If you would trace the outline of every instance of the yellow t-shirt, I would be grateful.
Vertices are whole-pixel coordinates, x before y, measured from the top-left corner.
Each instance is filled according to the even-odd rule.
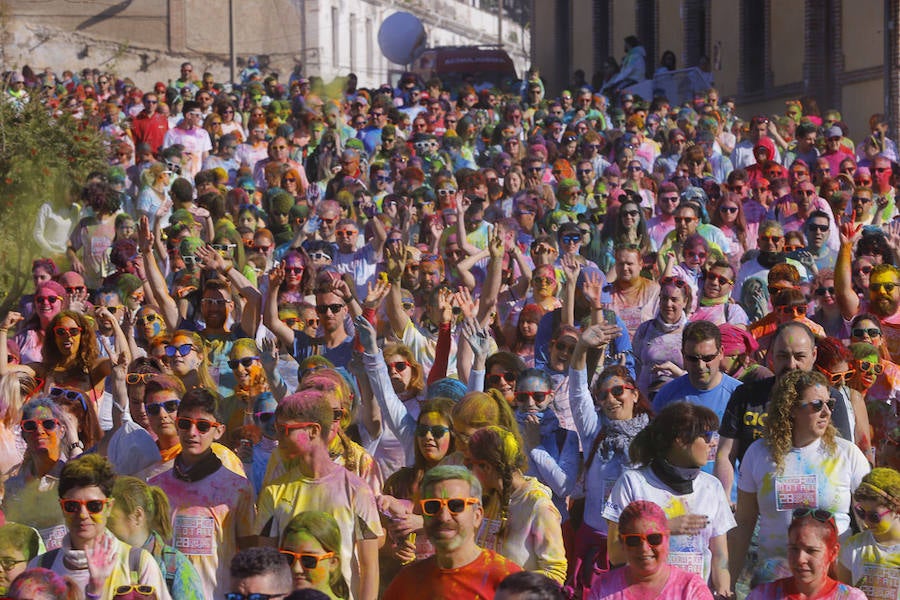
[[[335,517],[341,532],[341,567],[345,580],[349,582],[352,600],[360,585],[360,570],[356,547],[357,541],[375,539],[384,535],[380,521],[374,494],[365,481],[342,467],[336,466],[331,472],[317,480],[308,479],[295,471],[289,471],[263,488],[259,498],[255,530],[256,535],[280,540],[282,533],[292,518],[302,512],[314,510],[328,512]]]

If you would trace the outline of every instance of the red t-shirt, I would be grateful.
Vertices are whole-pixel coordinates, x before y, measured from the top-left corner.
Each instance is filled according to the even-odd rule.
[[[496,590],[502,580],[508,575],[523,570],[517,564],[490,550],[483,549],[479,557],[467,565],[454,569],[442,569],[438,567],[435,556],[422,560],[403,568],[387,589],[383,597],[396,600],[428,598],[432,600],[490,600],[494,598]]]

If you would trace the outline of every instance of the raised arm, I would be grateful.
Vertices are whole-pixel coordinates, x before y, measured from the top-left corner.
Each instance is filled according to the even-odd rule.
[[[494,227],[490,235],[488,248],[490,253],[490,259],[486,276],[478,302],[478,309],[477,318],[480,323],[493,311],[496,305],[502,282],[502,262],[505,250],[502,237],[498,227]]]
[[[177,304],[169,293],[167,284],[154,255],[154,236],[150,230],[149,221],[146,216],[140,218],[138,232],[138,243],[144,258],[145,274],[155,297],[160,311],[170,332],[177,329],[179,321]]]
[[[410,320],[408,314],[403,310],[402,301],[401,284],[402,276],[406,266],[406,247],[402,244],[390,244],[385,247],[386,275],[391,286],[387,294],[386,311],[391,328],[396,337],[401,338]]]
[[[244,300],[244,304],[241,308],[241,327],[246,335],[253,337],[259,325],[262,302],[262,293],[241,272],[236,269],[232,260],[222,255],[208,244],[205,247],[197,248],[196,254],[207,268],[214,269],[226,277]]]
[[[264,298],[263,322],[266,327],[274,333],[279,342],[288,348],[293,348],[294,342],[294,331],[278,318],[278,291],[284,280],[284,266],[280,264],[273,267],[269,274],[269,284],[267,292]]]
[[[489,249],[483,249],[472,255],[469,255],[457,263],[456,268],[460,283],[470,290],[474,290],[476,286],[476,281],[474,276],[471,271],[475,264],[484,259],[489,257]]]
[[[562,266],[566,276],[566,280],[563,293],[562,324],[569,325],[575,325],[574,309],[575,307],[575,297],[578,277],[581,271],[581,265],[573,256],[567,255],[561,259]]]
[[[836,299],[843,318],[850,321],[857,313],[860,303],[859,298],[853,288],[851,271],[852,263],[852,251],[854,243],[861,236],[862,224],[855,224],[851,221],[840,225],[840,246],[835,267],[835,283]]]

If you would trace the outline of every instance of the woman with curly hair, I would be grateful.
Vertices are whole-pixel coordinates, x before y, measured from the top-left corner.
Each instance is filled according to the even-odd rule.
[[[111,372],[112,364],[109,358],[100,356],[94,320],[80,313],[66,310],[59,313],[49,322],[45,334],[47,342],[43,346],[43,362],[24,365],[12,365],[8,363],[8,349],[5,343],[5,333],[10,321],[8,316],[0,330],[0,376],[13,372],[23,372],[33,377],[39,377],[44,380],[44,393],[55,400],[78,400],[81,406],[80,422],[83,417],[92,413],[95,420],[100,401],[104,394],[105,379]],[[130,362],[130,352],[118,322],[105,307],[98,307],[96,318],[108,320],[115,334],[115,355],[124,354],[125,360]],[[100,427],[98,423],[97,428],[91,427],[90,439],[95,443],[101,437],[93,432]]]
[[[501,427],[489,426],[476,430],[471,436],[466,453],[466,463],[483,485],[485,513],[484,521],[478,535],[478,546],[493,550],[517,563],[526,570],[538,572],[562,584],[565,578],[567,565],[561,530],[561,516],[552,501],[550,489],[534,478],[524,475],[528,461],[516,436]]]
[[[865,457],[852,442],[840,438],[831,420],[833,403],[830,396],[828,379],[820,372],[791,371],[777,380],[767,410],[768,415],[763,437],[750,445],[741,463],[738,482],[739,494],[735,516],[739,525],[729,536],[730,570],[735,581],[742,571],[755,524],[759,521],[759,564],[755,565],[753,583],[770,582],[790,575],[787,560],[787,533],[792,510],[799,508],[819,508],[834,514],[839,533],[848,531],[850,524],[851,495],[871,468]]]
[[[669,562],[699,575],[705,580],[711,580],[711,588],[714,593],[727,597],[731,595],[731,578],[728,571],[729,557],[726,535],[735,525],[727,495],[718,479],[702,471],[701,467],[708,462],[719,423],[716,413],[705,407],[684,402],[676,402],[665,407],[651,423],[637,433],[629,447],[629,458],[637,468],[625,471],[614,485],[602,513],[607,522],[609,562],[615,565],[625,564],[626,555],[619,529],[619,522],[623,508],[636,500],[648,500],[660,506],[666,514],[671,535],[669,541]]]

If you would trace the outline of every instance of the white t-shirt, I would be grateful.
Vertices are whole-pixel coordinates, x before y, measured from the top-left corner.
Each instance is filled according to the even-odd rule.
[[[811,507],[827,510],[834,514],[839,533],[845,532],[850,526],[849,514],[852,494],[871,467],[862,452],[851,442],[837,437],[835,454],[829,453],[821,439],[802,448],[794,448],[785,456],[783,469],[778,473],[766,440],[761,438],[750,445],[741,463],[738,490],[756,494],[759,510],[759,555],[762,560],[757,573],[762,582],[772,581],[785,575],[787,536],[793,509]]]
[[[718,479],[701,471],[693,482],[693,492],[683,495],[677,495],[656,476],[650,467],[626,470],[615,484],[603,510],[603,517],[612,522],[618,523],[620,514],[629,503],[636,500],[652,501],[663,509],[668,519],[688,514],[699,514],[708,516],[708,525],[697,535],[670,535],[668,563],[684,570],[698,574],[705,580],[710,576],[712,554],[710,548],[711,539],[725,534],[736,525],[727,496]]]
[[[867,530],[850,537],[841,545],[839,562],[852,573],[850,583],[864,592],[867,598],[886,598],[895,599],[900,597],[900,544],[886,546],[878,543],[871,532]]]

